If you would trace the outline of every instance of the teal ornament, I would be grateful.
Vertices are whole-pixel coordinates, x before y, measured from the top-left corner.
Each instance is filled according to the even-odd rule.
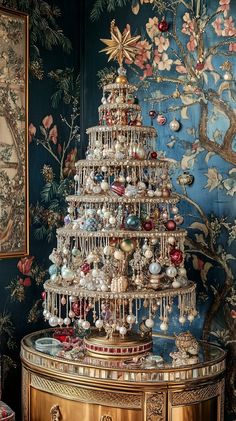
[[[104,180],[104,176],[102,174],[98,173],[96,175],[95,173],[94,180],[97,182],[102,182]]]
[[[88,231],[96,231],[97,229],[98,224],[96,219],[91,217],[91,218],[86,219],[84,223],[84,229]]]
[[[55,275],[59,274],[60,270],[58,266],[55,264],[54,264],[50,266],[48,270],[50,276],[54,275],[55,273]]]
[[[136,230],[140,229],[141,223],[140,218],[136,215],[134,214],[130,214],[127,218],[125,222],[125,225],[126,229],[131,230]]]

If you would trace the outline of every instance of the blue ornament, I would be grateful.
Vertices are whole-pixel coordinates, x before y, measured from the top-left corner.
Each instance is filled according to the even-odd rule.
[[[130,214],[127,218],[125,222],[125,225],[126,229],[132,230],[136,230],[140,229],[141,223],[140,219],[137,215],[133,214]]]
[[[91,218],[86,219],[84,223],[84,229],[88,231],[96,231],[97,229],[98,224],[96,219],[91,217]]]
[[[102,182],[104,180],[104,176],[102,174],[98,173],[96,175],[95,173],[94,180],[97,182]]]
[[[54,264],[50,266],[48,270],[50,276],[54,275],[55,273],[55,275],[59,274],[60,270],[58,266],[55,264]]]

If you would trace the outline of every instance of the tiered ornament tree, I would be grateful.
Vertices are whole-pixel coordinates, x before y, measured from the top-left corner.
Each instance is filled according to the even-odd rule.
[[[156,129],[142,125],[141,109],[134,95],[137,87],[128,83],[123,63],[124,58],[132,59],[136,51],[134,45],[140,37],[131,37],[129,29],[121,33],[113,21],[111,25],[111,40],[101,40],[108,46],[103,50],[119,63],[118,75],[115,82],[105,86],[99,110],[99,124],[87,130],[89,142],[85,160],[78,161],[76,165],[77,171],[75,178],[75,194],[66,198],[69,205],[64,227],[57,231],[58,244],[50,256],[53,265],[49,268],[50,278],[44,285],[46,293],[44,315],[51,326],[68,326],[73,322],[81,329],[89,331],[84,341],[87,352],[93,355],[121,357],[146,353],[152,349],[151,331],[154,325],[164,331],[168,330],[173,304],[177,301],[179,312],[179,322],[192,321],[196,315],[195,285],[187,279],[184,263],[184,244],[186,232],[177,226],[184,222],[177,207],[178,198],[173,192],[169,172],[171,161],[158,155],[155,149]]]

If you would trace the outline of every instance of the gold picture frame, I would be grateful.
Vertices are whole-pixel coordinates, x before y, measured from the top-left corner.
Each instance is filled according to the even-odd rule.
[[[28,15],[24,13],[0,7],[0,258],[19,257],[29,254],[29,209],[28,186],[28,60],[29,52]]]

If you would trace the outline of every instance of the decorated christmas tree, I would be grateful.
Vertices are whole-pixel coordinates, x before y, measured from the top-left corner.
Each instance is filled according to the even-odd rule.
[[[153,126],[147,127],[142,124],[141,109],[135,96],[136,87],[128,82],[123,64],[124,59],[132,60],[136,52],[135,45],[140,36],[132,37],[128,29],[121,33],[113,21],[111,25],[111,40],[102,40],[106,45],[105,52],[109,54],[109,59],[116,59],[119,64],[118,73],[115,82],[104,86],[101,104],[98,109],[99,119],[98,125],[87,130],[89,141],[85,159],[76,163],[75,194],[68,197],[68,214],[65,218],[65,226],[57,231],[57,248],[53,250],[50,259],[53,264],[49,267],[50,278],[44,285],[46,293],[44,315],[51,327],[75,325],[80,331],[86,332],[84,341],[87,352],[93,355],[119,357],[142,354],[150,351],[152,347],[152,328],[166,332],[171,321],[171,314],[174,304],[178,307],[180,324],[193,320],[197,313],[196,307],[195,284],[188,280],[184,266],[184,244],[186,233],[180,226],[183,221],[177,206],[178,198],[172,191],[170,172],[172,161],[164,157],[155,150],[157,133]]]

